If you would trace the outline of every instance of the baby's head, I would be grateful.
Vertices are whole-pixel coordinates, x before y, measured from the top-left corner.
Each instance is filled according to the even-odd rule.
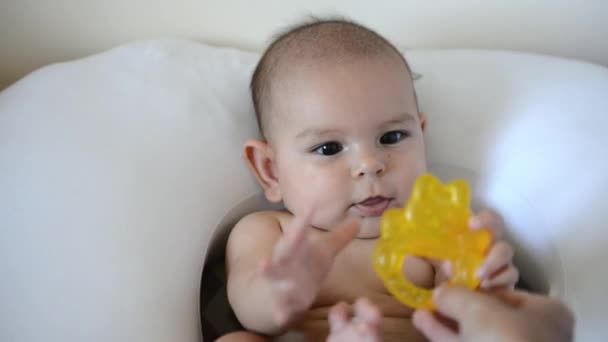
[[[311,222],[313,226],[330,231],[351,217],[361,219],[360,237],[375,237],[379,235],[379,217],[386,208],[405,206],[416,178],[426,171],[425,146],[423,138],[425,119],[418,109],[411,72],[404,58],[394,46],[374,32],[357,24],[341,20],[312,21],[291,29],[277,38],[265,52],[254,73],[251,83],[252,97],[264,140],[249,140],[245,145],[245,155],[249,165],[263,188],[268,201],[283,203],[288,210],[297,216],[312,213]]]

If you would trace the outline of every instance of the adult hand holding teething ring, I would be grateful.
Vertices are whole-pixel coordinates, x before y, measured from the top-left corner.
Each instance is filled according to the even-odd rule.
[[[470,190],[465,181],[457,181],[444,185],[434,176],[429,174],[419,177],[414,187],[411,198],[404,209],[391,209],[383,215],[381,225],[381,237],[374,252],[374,267],[390,292],[403,303],[412,307],[433,309],[432,290],[419,288],[408,281],[402,274],[402,266],[407,255],[449,261],[451,268],[449,284],[465,286],[474,290],[480,283],[480,278],[485,280],[481,287],[488,288],[496,286],[513,286],[518,278],[517,270],[510,264],[513,252],[508,244],[500,242],[493,246],[486,258],[486,254],[493,240],[502,235],[503,225],[498,216],[489,211],[470,217]]]
[[[502,290],[496,291],[490,295],[485,293],[473,292],[465,288],[457,287],[439,289],[435,294],[435,302],[438,313],[442,316],[457,323],[459,329],[455,330],[441,323],[446,319],[439,319],[437,315],[427,310],[420,310],[415,313],[413,319],[414,324],[426,337],[435,342],[442,341],[467,341],[471,342],[482,341],[495,341],[499,342],[514,341],[556,342],[573,340],[574,320],[572,314],[565,305],[554,299],[521,291]]]

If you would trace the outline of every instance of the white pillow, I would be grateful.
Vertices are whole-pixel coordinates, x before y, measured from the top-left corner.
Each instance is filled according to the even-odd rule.
[[[0,265],[2,276],[0,298],[0,341],[196,341],[200,339],[198,299],[202,269],[208,243],[215,227],[231,207],[258,190],[255,182],[242,161],[241,147],[246,138],[258,134],[247,88],[249,76],[258,56],[239,51],[217,49],[187,41],[158,41],[131,44],[96,56],[39,70],[0,94]]]
[[[258,193],[258,188],[241,159],[241,146],[246,137],[258,135],[246,85],[258,55],[229,49],[218,49],[187,41],[161,41],[137,42],[85,59],[43,68],[0,94],[0,290],[0,340],[35,341],[200,341],[199,294],[201,272],[209,244],[217,226],[233,207]],[[608,300],[604,293],[608,276],[602,273],[608,239],[605,193],[608,187],[606,152],[608,124],[608,71],[602,67],[554,58],[505,52],[449,51],[411,51],[406,54],[414,69],[423,76],[417,83],[422,108],[429,114],[429,156],[433,171],[446,178],[465,177],[474,183],[478,202],[498,208],[511,226],[511,238],[518,244],[524,275],[535,286],[565,299],[578,313],[578,337],[582,340],[601,339]]]

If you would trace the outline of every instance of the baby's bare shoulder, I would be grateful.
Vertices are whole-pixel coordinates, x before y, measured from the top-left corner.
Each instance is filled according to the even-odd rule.
[[[226,248],[226,261],[228,265],[233,264],[242,260],[248,260],[252,261],[257,260],[271,252],[274,245],[282,235],[282,224],[285,222],[287,214],[279,211],[261,211],[249,214],[240,219],[231,232],[228,241]]]
[[[282,232],[283,227],[290,218],[291,214],[287,212],[277,211],[272,211],[260,211],[251,213],[241,218],[237,223],[231,232],[229,236],[239,236],[244,234],[250,237],[252,233],[270,233],[270,234]]]

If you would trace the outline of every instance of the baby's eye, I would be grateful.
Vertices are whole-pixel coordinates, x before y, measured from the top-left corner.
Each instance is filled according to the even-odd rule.
[[[386,133],[380,138],[380,143],[389,145],[391,144],[395,144],[399,142],[410,135],[408,133],[404,131],[391,131]]]
[[[340,143],[336,142],[329,142],[321,145],[313,149],[313,152],[326,156],[329,156],[334,155],[342,151],[343,147]]]

